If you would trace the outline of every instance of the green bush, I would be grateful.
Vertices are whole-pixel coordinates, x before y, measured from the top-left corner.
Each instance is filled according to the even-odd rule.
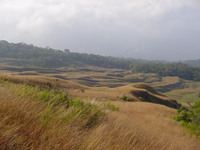
[[[132,101],[132,99],[127,96],[123,95],[120,99],[122,99],[124,101]]]
[[[182,107],[179,109],[178,110],[178,116],[175,117],[176,120],[180,122],[183,126],[189,129],[195,134],[198,136],[200,136],[200,101],[196,101],[192,107],[191,109],[187,110],[186,108]]]

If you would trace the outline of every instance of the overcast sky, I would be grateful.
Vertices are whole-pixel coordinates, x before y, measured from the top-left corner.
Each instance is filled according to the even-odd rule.
[[[57,49],[70,49],[71,51],[92,53],[96,54],[147,59],[174,60],[178,60],[195,59],[200,58],[200,0],[0,0],[0,40],[6,40],[10,42],[23,42],[43,47],[48,46]]]

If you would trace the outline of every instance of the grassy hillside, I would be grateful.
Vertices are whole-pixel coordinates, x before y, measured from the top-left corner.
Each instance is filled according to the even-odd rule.
[[[200,141],[181,128],[171,117],[177,115],[176,110],[162,105],[155,104],[144,102],[136,102],[132,103],[120,100],[116,101],[115,98],[111,101],[105,97],[100,93],[110,93],[109,98],[117,93],[127,91],[131,86],[132,91],[145,90],[156,96],[160,96],[160,99],[167,99],[166,97],[145,84],[139,84],[110,89],[108,88],[92,88],[71,82],[65,81],[61,79],[39,77],[1,76],[0,83],[0,149],[4,150],[13,149],[30,149],[34,150],[51,149],[82,149],[87,150],[92,149],[99,150],[103,149],[107,150],[126,149],[131,149],[135,150],[142,149],[166,150],[170,149],[195,150],[199,148]],[[95,93],[96,98],[89,94],[86,92]],[[140,101],[140,99],[135,96],[136,101]]]
[[[4,79],[3,80],[12,82],[17,83],[21,83],[35,85],[45,88],[50,89],[57,89],[67,93],[71,98],[81,97],[83,99],[107,100],[113,100],[128,101],[132,102],[137,101],[150,102],[165,105],[169,107],[175,108],[179,108],[180,106],[177,102],[169,98],[158,92],[153,88],[147,84],[143,83],[137,83],[129,84],[127,85],[114,88],[104,87],[90,87],[68,81],[61,79],[57,79],[48,77],[36,76],[35,77],[29,76],[15,76],[1,75],[0,78]]]
[[[32,78],[40,78],[45,81],[45,77],[57,78],[57,80],[62,80],[63,83],[67,82],[72,81],[79,84],[91,87],[108,87],[113,88],[117,87],[124,86],[134,83],[146,83],[153,87],[158,91],[163,93],[172,99],[177,100],[182,103],[192,102],[198,100],[198,95],[200,91],[200,83],[189,80],[185,80],[178,77],[163,77],[153,73],[136,73],[132,71],[128,70],[120,69],[112,69],[97,67],[72,67],[50,68],[35,68],[13,67],[8,67],[2,66],[0,69],[0,73],[5,74],[12,75],[16,75],[29,76]],[[122,96],[124,95],[119,95]]]

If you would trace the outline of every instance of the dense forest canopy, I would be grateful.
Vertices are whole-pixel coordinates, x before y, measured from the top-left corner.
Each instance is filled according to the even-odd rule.
[[[5,58],[13,58],[8,63],[12,64],[25,67],[42,67],[47,68],[54,67],[77,66],[94,66],[110,68],[129,69],[133,70],[134,72],[153,73],[159,74],[161,76],[177,76],[184,79],[191,80],[200,81],[200,68],[187,65],[188,64],[180,63],[153,62],[131,59],[108,57],[98,55],[82,53],[75,53],[68,50],[64,51],[47,48],[43,48],[25,44],[26,43],[10,43],[6,41],[0,41],[0,59]],[[191,65],[191,60],[190,63]]]

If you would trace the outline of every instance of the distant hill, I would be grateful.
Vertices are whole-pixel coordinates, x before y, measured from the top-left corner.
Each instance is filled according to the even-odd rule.
[[[13,58],[6,61],[11,64],[14,64],[19,66],[30,67],[47,67],[51,68],[53,67],[74,66],[82,66],[89,65],[102,67],[111,68],[115,68],[130,69],[130,64],[135,61],[133,60],[124,59],[122,58],[106,57],[98,55],[82,53],[74,53],[69,51],[65,51],[57,50],[49,48],[45,48],[37,47],[32,45],[28,45],[24,43],[17,43],[17,44],[6,42],[8,41],[0,41],[0,58]]]
[[[29,67],[51,68],[66,67],[70,66],[71,67],[75,67],[90,66],[110,68],[127,69],[135,71],[133,72],[151,73],[155,73],[161,76],[177,76],[184,79],[191,80],[200,81],[200,68],[192,66],[199,66],[196,60],[196,65],[190,61],[184,63],[188,63],[187,64],[181,63],[169,63],[162,61],[149,61],[123,58],[119,58],[107,56],[108,57],[98,55],[82,53],[77,53],[66,50],[62,51],[49,48],[43,48],[31,45],[28,45],[24,43],[10,43],[6,41],[0,41],[0,63],[12,65],[16,66]]]

